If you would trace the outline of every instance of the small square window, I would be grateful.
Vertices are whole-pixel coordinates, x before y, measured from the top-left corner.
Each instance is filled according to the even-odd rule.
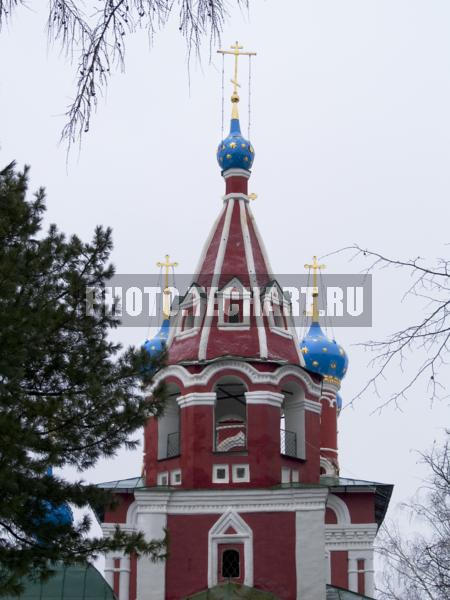
[[[281,472],[281,483],[284,484],[290,483],[291,473],[291,469],[286,467],[282,467]]]
[[[182,470],[178,469],[177,470],[171,471],[170,475],[171,485],[173,486],[177,485],[181,485],[182,481],[181,471]]]
[[[168,486],[169,484],[169,473],[167,472],[162,472],[157,474],[157,485],[160,486]]]
[[[250,476],[249,465],[245,464],[244,465],[238,464],[237,465],[233,465],[232,470],[232,479],[234,483],[241,483],[250,481]]]
[[[299,471],[297,470],[292,470],[291,475],[291,479],[292,483],[299,483]]]
[[[213,483],[229,483],[229,465],[213,465],[213,470],[212,479]]]

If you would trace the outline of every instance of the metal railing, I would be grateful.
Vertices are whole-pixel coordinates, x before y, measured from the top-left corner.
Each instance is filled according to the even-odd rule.
[[[280,431],[280,452],[284,455],[293,457],[297,457],[297,434],[294,432],[282,429]]]
[[[179,432],[174,432],[167,435],[167,458],[175,457],[180,455],[180,436]]]

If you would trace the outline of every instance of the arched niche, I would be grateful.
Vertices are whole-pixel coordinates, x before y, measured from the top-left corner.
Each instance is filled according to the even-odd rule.
[[[167,397],[163,414],[158,417],[158,459],[162,459],[171,458],[180,454],[180,411],[177,399],[180,395],[180,388],[174,383],[167,383]]]
[[[284,396],[280,418],[280,448],[281,454],[298,458],[306,459],[305,420],[305,393],[303,387],[298,383],[292,380],[283,382],[281,390]]]
[[[246,447],[247,431],[247,407],[245,394],[247,390],[247,385],[238,377],[229,375],[221,378],[215,383],[214,390],[216,397],[214,411],[215,443],[215,450],[219,452],[226,452],[239,451]]]

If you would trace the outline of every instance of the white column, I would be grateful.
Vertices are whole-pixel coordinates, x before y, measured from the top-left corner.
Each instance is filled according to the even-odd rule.
[[[138,505],[137,510],[137,515],[136,530],[144,532],[146,540],[159,539],[164,538],[164,530],[167,525],[167,504],[170,494],[156,493],[151,495],[147,492],[135,492],[136,501]],[[141,556],[137,562],[137,600],[165,600],[165,572],[166,566],[165,561],[152,562],[149,557]]]
[[[324,521],[325,497],[323,503],[323,508],[314,510],[300,510],[296,512],[296,564],[297,586],[297,600],[323,600],[326,595],[325,572],[324,566],[325,546],[325,530]]]
[[[104,573],[105,579],[110,586],[112,588],[113,588],[114,582],[114,559],[113,555],[106,555],[105,560],[105,564]]]
[[[130,556],[122,556],[120,563],[120,568],[119,591],[119,600],[129,600],[130,573]]]
[[[354,592],[358,592],[358,579],[357,558],[352,557],[349,552],[348,567],[349,590]]]
[[[365,558],[365,595],[370,596],[368,597],[373,597],[375,592],[374,587],[374,573],[373,556]]]

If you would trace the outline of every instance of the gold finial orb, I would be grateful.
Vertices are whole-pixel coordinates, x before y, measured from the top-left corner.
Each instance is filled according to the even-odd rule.
[[[249,199],[254,201],[255,200],[256,200],[258,196],[257,195],[256,193],[250,193],[248,196]]]

